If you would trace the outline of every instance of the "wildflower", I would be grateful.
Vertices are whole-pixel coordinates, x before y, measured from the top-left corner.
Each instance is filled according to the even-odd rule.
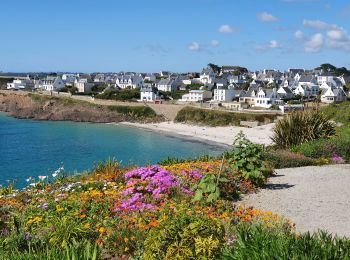
[[[87,223],[83,226],[87,229],[91,228],[90,227],[90,223]]]
[[[49,176],[38,176],[39,180],[43,181]]]
[[[99,231],[102,235],[105,231],[105,228],[104,227],[101,227],[100,226]]]

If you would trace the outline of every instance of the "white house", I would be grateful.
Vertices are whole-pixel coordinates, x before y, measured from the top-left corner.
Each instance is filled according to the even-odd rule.
[[[32,88],[34,85],[32,81],[28,78],[29,79],[14,79],[12,83],[7,83],[7,89],[20,90],[18,89]]]
[[[187,94],[185,94],[183,95],[181,100],[179,101],[191,102],[195,102],[208,100],[212,98],[212,93],[211,91],[203,90],[192,90]]]
[[[213,70],[209,67],[205,68],[204,68],[200,74],[200,82],[203,84],[214,84],[216,74],[215,76],[215,74]]]
[[[48,77],[45,79],[40,80],[38,83],[38,88],[48,91],[55,91],[60,89],[64,87],[65,84],[64,84],[63,80],[59,77],[46,76]]]
[[[317,76],[317,81],[319,85],[322,85],[324,83],[329,83],[333,81],[335,76],[334,75],[333,73],[328,72],[324,72]]]
[[[63,74],[62,76],[62,80],[67,84],[73,84],[75,81],[77,76],[73,74]]]
[[[166,78],[168,79],[163,79],[159,81],[156,85],[156,86],[159,91],[170,92],[176,90],[176,85],[174,80],[170,78]]]
[[[160,99],[157,91],[155,91],[152,87],[148,86],[144,87],[143,86],[140,90],[140,96],[141,96],[139,101],[144,102],[152,102]]]
[[[149,73],[144,76],[144,81],[155,82],[156,80],[156,76],[153,74],[151,73]]]
[[[265,89],[259,88],[254,98],[254,106],[266,108],[270,108],[272,105],[277,104],[282,104],[283,102],[281,99],[281,98],[277,92],[276,88],[270,89]]]
[[[116,85],[122,89],[129,88],[141,88],[143,85],[143,80],[141,76],[123,75],[116,78]]]
[[[227,88],[223,87],[218,87],[214,89],[214,95],[213,100],[216,102],[228,102],[232,101],[235,97],[236,92],[234,89],[233,85],[229,85]]]
[[[282,98],[289,99],[294,97],[294,95],[291,89],[288,87],[281,86],[277,91],[277,92],[280,96]]]
[[[92,88],[94,85],[94,83],[88,83],[87,80],[83,79],[81,79],[77,81],[74,84],[74,86],[79,90],[76,92],[81,93],[90,93]]]
[[[345,101],[347,99],[346,94],[343,89],[339,88],[335,89],[329,88],[328,89],[324,89],[321,94],[321,102],[326,103],[336,103]]]
[[[313,96],[317,96],[320,90],[319,86],[315,84],[311,85],[303,85],[299,84],[295,90],[292,92],[296,95],[298,95],[308,97]]]

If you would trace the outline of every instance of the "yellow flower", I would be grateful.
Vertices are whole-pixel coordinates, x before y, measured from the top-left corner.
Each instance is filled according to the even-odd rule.
[[[105,228],[104,227],[101,227],[100,226],[99,231],[102,235],[105,231]]]
[[[124,242],[126,243],[130,240],[128,238],[124,238]]]
[[[124,251],[126,252],[130,249],[128,247],[125,247]]]
[[[90,223],[87,223],[83,226],[87,229],[91,228],[90,227]]]

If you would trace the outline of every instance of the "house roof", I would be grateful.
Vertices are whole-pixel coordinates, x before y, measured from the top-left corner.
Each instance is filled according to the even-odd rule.
[[[174,81],[170,78],[166,78],[168,79],[162,79],[156,84],[161,85],[171,85]]]

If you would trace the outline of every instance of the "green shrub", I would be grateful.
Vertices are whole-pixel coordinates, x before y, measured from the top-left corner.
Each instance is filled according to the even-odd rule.
[[[54,247],[50,247],[47,245],[42,244],[41,246],[32,246],[26,250],[22,251],[18,248],[13,249],[12,251],[0,251],[0,259],[17,260],[25,260],[58,259],[70,259],[93,260],[100,259],[101,251],[97,244],[91,244],[88,240],[83,240],[78,242],[74,241],[71,243],[66,245],[62,248]]]
[[[240,121],[257,121],[262,123],[269,122],[273,122],[277,118],[277,114],[259,114],[245,113],[229,112],[213,110],[206,109],[202,109],[190,107],[185,107],[179,111],[175,119],[176,122],[183,122],[215,126],[240,125]]]
[[[116,112],[122,114],[138,117],[146,117],[151,118],[156,117],[156,114],[150,107],[146,106],[108,106],[108,109],[111,111]]]
[[[216,220],[201,216],[190,216],[186,214],[183,214],[178,217],[164,222],[150,231],[144,243],[144,254],[143,256],[145,260],[164,259],[216,259],[224,242],[224,229],[220,223]]]
[[[292,147],[291,151],[299,152],[308,157],[314,158],[318,158],[322,157],[329,158],[335,155],[339,155],[349,162],[350,158],[350,125],[346,125],[337,129],[337,134],[335,137],[328,139],[322,139],[309,142],[296,146]]]
[[[238,228],[237,233],[237,240],[233,243],[233,247],[224,251],[222,259],[235,259],[239,260],[254,259],[337,259],[350,259],[350,240],[345,238],[332,237],[332,235],[324,232],[320,232],[312,235],[308,233],[297,235],[291,232],[276,232],[265,229],[260,226],[251,226],[245,225]]]
[[[319,111],[297,111],[293,112],[277,122],[274,128],[274,135],[272,139],[279,148],[286,148],[290,147],[294,145],[298,145],[306,142],[323,138],[327,138],[331,137],[335,135],[335,124],[330,121],[328,116],[323,113]]]
[[[108,90],[102,93],[97,95],[96,97],[102,99],[109,99],[123,101],[127,100],[129,101],[136,100],[140,99],[140,90],[138,89],[124,89],[119,91],[113,90]]]
[[[302,154],[298,153],[294,153],[290,151],[286,150],[268,150],[270,151],[265,151],[264,155],[264,159],[275,169],[291,168],[315,165],[316,163],[314,159],[307,157]]]
[[[236,137],[234,141],[232,151],[228,153],[229,162],[233,170],[234,170],[242,174],[242,177],[253,182],[254,184],[258,185],[262,185],[265,181],[269,173],[267,166],[263,159],[264,145],[255,144],[248,140],[241,131]]]

